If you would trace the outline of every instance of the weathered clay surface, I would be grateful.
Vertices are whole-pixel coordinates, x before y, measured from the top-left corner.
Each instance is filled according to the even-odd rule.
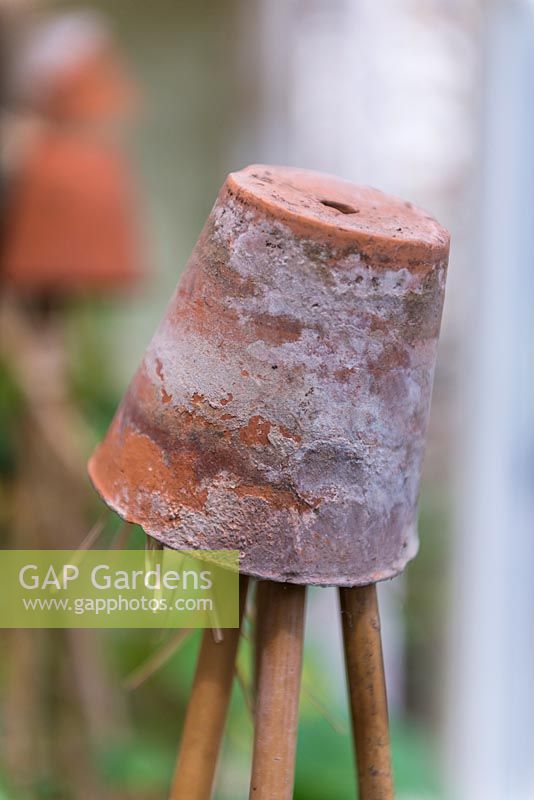
[[[395,575],[417,551],[416,506],[446,274],[449,235],[430,216],[402,201],[328,176],[286,168],[256,166],[228,176],[168,309],[106,437],[89,463],[92,481],[107,503],[126,519],[140,523],[146,531],[172,548],[238,548],[244,573],[274,580],[326,585],[361,585]]]

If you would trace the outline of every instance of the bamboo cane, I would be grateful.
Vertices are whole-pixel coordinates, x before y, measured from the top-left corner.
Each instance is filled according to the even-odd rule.
[[[259,640],[260,648],[257,672],[258,686],[255,716],[255,736],[250,795],[255,800],[290,800],[293,791],[304,628],[305,587],[269,582],[262,588],[262,600],[259,607],[260,617],[257,622],[261,634]]]
[[[347,677],[351,711],[360,800],[392,800],[394,796],[391,766],[387,703],[380,631],[380,623],[375,583],[367,586],[352,588],[341,588],[339,592]]]
[[[210,628],[204,631],[191,695],[188,706],[180,750],[169,798],[173,800],[211,800],[214,779],[230,698],[235,669],[235,662],[241,628],[225,630],[222,641],[215,642]],[[242,575],[240,579],[240,625],[242,620],[246,601],[248,579]]]

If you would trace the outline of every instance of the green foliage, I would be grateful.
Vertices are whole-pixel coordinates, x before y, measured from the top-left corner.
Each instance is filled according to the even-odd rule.
[[[16,423],[23,407],[23,401],[17,386],[6,364],[0,358],[0,475],[12,473],[15,466],[15,439]]]
[[[68,321],[68,334],[70,379],[73,395],[95,433],[95,438],[99,439],[104,435],[112,418],[120,398],[112,382],[110,359],[104,356],[108,348],[107,334],[112,316],[112,310],[106,303],[78,303],[71,311]]]
[[[346,722],[347,730],[344,734],[335,731],[324,717],[318,712],[303,714],[299,728],[295,796],[295,800],[353,800],[356,794],[352,744],[349,732],[349,721],[344,710],[338,708],[335,715]],[[431,740],[415,727],[405,721],[392,725],[392,740],[393,762],[396,791],[399,800],[405,797],[423,800],[436,800],[441,797]]]
[[[150,791],[163,792],[171,778],[176,752],[176,748],[163,739],[144,736],[139,733],[136,737],[132,737],[128,741],[109,746],[101,752],[98,762],[99,770],[107,785],[114,788],[142,795]]]

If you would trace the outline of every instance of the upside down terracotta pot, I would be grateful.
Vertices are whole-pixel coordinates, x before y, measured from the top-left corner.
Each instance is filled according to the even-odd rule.
[[[0,279],[18,291],[29,294],[63,294],[124,288],[137,281],[141,273],[139,253],[140,249],[136,210],[128,166],[113,146],[66,132],[51,130],[40,134],[12,180],[6,205],[0,263]]]
[[[108,505],[171,548],[238,548],[243,572],[261,578],[307,584],[355,586],[387,578],[401,571],[417,549],[416,516],[421,466],[443,298],[448,251],[448,233],[428,214],[401,200],[318,173],[281,167],[252,166],[227,177],[173,298],[106,437],[93,456],[89,468],[92,481]]]

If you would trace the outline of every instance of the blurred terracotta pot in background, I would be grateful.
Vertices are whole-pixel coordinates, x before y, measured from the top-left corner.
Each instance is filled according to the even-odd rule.
[[[140,275],[139,245],[134,198],[129,169],[118,151],[110,144],[75,136],[67,132],[48,131],[38,136],[13,179],[9,192],[9,202],[5,211],[1,273],[1,280],[18,289],[29,293],[46,292],[66,293],[83,290],[105,290],[134,283]]]

